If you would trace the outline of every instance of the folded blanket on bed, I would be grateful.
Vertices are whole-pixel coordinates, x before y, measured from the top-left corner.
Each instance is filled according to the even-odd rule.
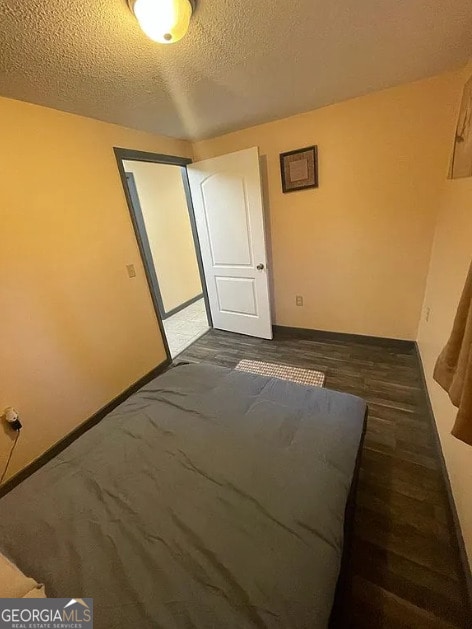
[[[45,593],[44,586],[38,583],[33,579],[25,576],[17,566],[15,566],[9,559],[0,553],[0,598],[45,598]]]

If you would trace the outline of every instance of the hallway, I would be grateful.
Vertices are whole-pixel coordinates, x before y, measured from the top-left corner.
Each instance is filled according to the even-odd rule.
[[[202,298],[173,315],[163,321],[164,327],[172,358],[176,356],[206,332],[209,328],[204,299]]]

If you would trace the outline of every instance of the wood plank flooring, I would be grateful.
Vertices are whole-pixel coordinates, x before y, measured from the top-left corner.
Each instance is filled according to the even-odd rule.
[[[369,403],[369,418],[361,465],[350,573],[351,595],[348,605],[349,628],[444,629],[472,627],[464,580],[444,482],[416,354],[412,347],[358,339],[353,340],[317,338],[311,334],[277,329],[274,340],[268,341],[215,330],[211,330],[178,356],[176,361],[209,362],[233,368],[242,358],[277,362],[326,372],[326,387],[359,395]]]

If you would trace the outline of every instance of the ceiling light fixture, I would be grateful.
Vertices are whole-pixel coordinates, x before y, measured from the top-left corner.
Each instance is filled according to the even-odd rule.
[[[144,33],[153,41],[166,44],[177,42],[187,33],[190,21],[195,5],[195,0],[128,0],[129,5],[139,24]]]

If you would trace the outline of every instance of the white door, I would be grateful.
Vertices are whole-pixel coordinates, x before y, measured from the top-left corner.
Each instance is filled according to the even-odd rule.
[[[187,168],[211,311],[214,328],[270,339],[272,335],[262,197],[258,149],[252,148],[191,164]]]

